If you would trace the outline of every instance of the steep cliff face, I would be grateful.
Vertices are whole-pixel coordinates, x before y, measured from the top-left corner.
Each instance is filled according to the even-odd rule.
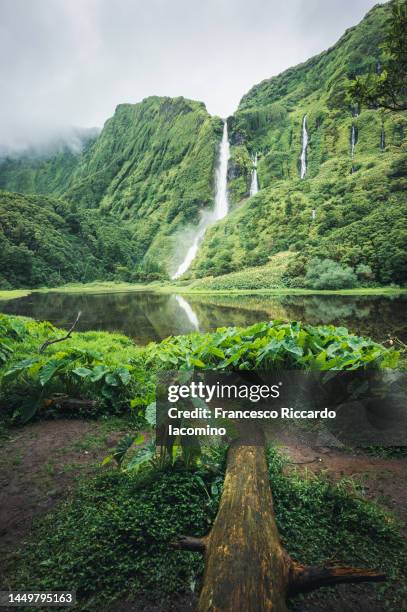
[[[232,161],[229,186],[231,199],[237,208],[224,222],[209,232],[194,267],[194,274],[199,276],[224,274],[251,265],[263,265],[276,253],[288,249],[301,253],[287,274],[301,282],[310,257],[332,258],[351,267],[366,263],[372,267],[376,280],[384,283],[404,281],[406,238],[401,226],[405,223],[407,199],[406,192],[407,114],[352,108],[346,96],[348,79],[372,69],[380,69],[380,47],[390,7],[376,6],[358,26],[347,31],[334,47],[302,64],[253,87],[242,99],[237,112],[228,120],[232,146]],[[260,190],[256,196],[248,200],[253,156],[258,155],[257,171]],[[308,143],[305,153],[306,173],[301,181],[301,155],[304,139],[304,116],[306,120]]]
[[[213,205],[213,182],[219,142],[222,135],[222,122],[208,114],[203,103],[187,100],[183,98],[168,98],[150,97],[139,104],[118,106],[114,116],[107,121],[100,136],[91,148],[85,153],[72,177],[71,186],[63,196],[81,207],[96,207],[113,214],[130,225],[138,251],[138,259],[148,265],[159,266],[167,273],[176,267],[177,237],[185,228],[198,222],[200,211]]]

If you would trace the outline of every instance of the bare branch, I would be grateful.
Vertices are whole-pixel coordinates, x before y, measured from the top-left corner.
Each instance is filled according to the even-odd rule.
[[[206,545],[205,538],[201,538],[191,537],[182,535],[177,537],[174,541],[169,544],[173,548],[195,552],[199,552],[204,553],[206,549]]]
[[[71,327],[65,336],[61,338],[52,340],[49,340],[43,343],[39,349],[39,353],[43,353],[47,347],[55,343],[61,342],[70,338],[72,333],[78,322],[81,316],[81,311],[79,311],[75,320]]]
[[[341,583],[353,583],[371,581],[377,582],[386,580],[386,575],[380,572],[364,569],[351,567],[327,566],[323,567],[311,566],[305,566],[292,561],[289,576],[288,593],[290,596],[320,588],[326,586],[330,586]]]

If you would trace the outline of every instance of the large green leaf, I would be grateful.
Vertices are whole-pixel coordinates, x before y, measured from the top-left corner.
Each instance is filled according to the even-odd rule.
[[[81,366],[82,367],[75,368],[73,371],[73,373],[81,378],[91,378],[92,374],[92,370],[91,370],[88,368]]]
[[[19,362],[13,366],[6,372],[4,376],[8,377],[14,374],[28,369],[33,365],[37,363],[38,363],[39,359],[38,357],[34,358],[31,358],[25,359]]]
[[[59,371],[67,364],[67,360],[63,360],[51,359],[47,363],[43,365],[39,371],[39,379],[42,386],[45,386],[52,378],[55,374]]]
[[[115,372],[115,373],[119,378],[124,385],[127,385],[130,381],[131,379],[129,370],[126,368],[118,368]]]
[[[145,413],[145,418],[151,427],[156,427],[156,402],[151,402],[147,407]]]

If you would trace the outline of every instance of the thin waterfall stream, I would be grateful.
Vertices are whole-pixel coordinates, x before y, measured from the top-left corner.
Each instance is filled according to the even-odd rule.
[[[256,153],[253,159],[253,166],[251,174],[251,176],[250,197],[251,197],[257,194],[259,190],[257,172],[257,153]]]
[[[354,156],[356,144],[356,127],[354,123],[352,123],[351,138],[351,157],[353,158]]]
[[[383,124],[381,129],[380,144],[380,150],[383,151],[384,151],[386,145],[385,138],[385,132]]]
[[[222,139],[220,144],[219,161],[216,172],[215,183],[215,205],[213,211],[208,212],[204,211],[192,244],[188,250],[185,257],[172,277],[172,279],[176,279],[182,276],[190,267],[197,254],[199,246],[203,238],[207,228],[214,223],[224,218],[227,214],[229,209],[227,187],[227,173],[230,154],[230,147],[228,137],[227,121],[225,119]]]
[[[302,132],[302,150],[300,158],[301,164],[301,173],[300,175],[301,179],[304,179],[307,171],[307,151],[308,143],[307,118],[306,114],[303,119]]]

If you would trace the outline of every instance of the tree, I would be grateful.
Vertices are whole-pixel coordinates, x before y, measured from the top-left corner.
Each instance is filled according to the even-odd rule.
[[[388,21],[386,37],[381,47],[383,51],[383,65],[381,70],[361,77],[357,77],[350,85],[350,95],[354,102],[373,108],[381,108],[393,111],[407,110],[407,0],[401,0],[401,2],[394,1],[391,6],[391,16]]]
[[[183,536],[173,543],[174,547],[203,553],[205,557],[205,572],[197,612],[270,611],[287,612],[286,599],[296,594],[335,584],[368,581],[380,581],[386,579],[382,573],[366,569],[328,565],[319,567],[307,566],[293,560],[285,550],[281,541],[274,515],[272,495],[269,483],[264,443],[258,440],[256,445],[241,445],[236,440],[229,449],[223,492],[217,516],[209,534],[203,538],[194,538]]]

